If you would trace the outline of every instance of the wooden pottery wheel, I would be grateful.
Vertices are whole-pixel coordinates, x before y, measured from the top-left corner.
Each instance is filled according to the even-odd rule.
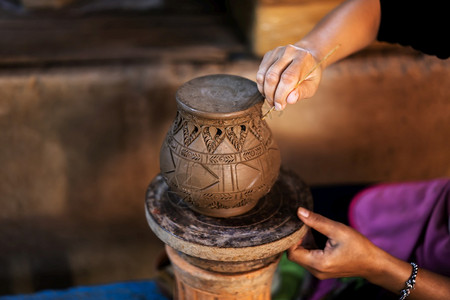
[[[174,267],[177,281],[176,299],[194,299],[200,295],[206,299],[270,299],[270,285],[280,254],[300,240],[306,232],[306,228],[296,215],[297,208],[301,206],[312,210],[312,199],[308,186],[293,173],[282,170],[271,191],[260,200],[254,208],[242,215],[228,218],[217,218],[204,215],[191,209],[179,198],[178,194],[170,192],[167,184],[161,175],[157,175],[148,188],[146,202],[146,216],[152,230],[168,247],[167,251]],[[254,298],[257,294],[261,298]]]

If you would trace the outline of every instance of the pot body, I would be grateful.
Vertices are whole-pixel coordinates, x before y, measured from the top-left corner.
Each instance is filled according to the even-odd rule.
[[[267,123],[262,120],[261,108],[264,100],[257,90],[255,83],[242,77],[227,75],[210,75],[195,79],[182,86],[177,93],[177,101],[178,109],[176,117],[167,135],[160,152],[160,165],[162,174],[176,198],[181,199],[193,209],[203,214],[215,217],[229,217],[243,214],[252,209],[261,197],[268,193],[278,176],[280,165],[280,154]]]

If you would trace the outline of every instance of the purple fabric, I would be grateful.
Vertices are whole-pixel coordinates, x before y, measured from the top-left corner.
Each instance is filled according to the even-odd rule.
[[[428,181],[377,185],[364,190],[354,197],[349,207],[349,217],[350,225],[363,234],[376,245],[396,257],[405,261],[415,261],[420,267],[450,277],[450,179],[436,179]],[[332,292],[341,286],[340,281],[336,279],[320,280],[309,300],[325,299]],[[380,298],[384,299],[383,294]]]
[[[340,282],[336,279],[332,278],[332,279],[319,280],[316,287],[315,286],[314,293],[307,299],[310,300],[317,300],[326,299],[327,295],[331,292],[336,289],[340,287]]]
[[[429,181],[378,185],[364,190],[353,199],[349,210],[350,225],[370,239],[376,245],[397,258],[407,261],[414,260],[421,267],[446,276],[450,276],[450,236],[449,232],[450,200],[450,179],[438,179]]]

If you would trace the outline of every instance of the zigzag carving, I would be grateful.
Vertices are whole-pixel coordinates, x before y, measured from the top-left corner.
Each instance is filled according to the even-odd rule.
[[[184,120],[180,113],[178,112],[177,112],[173,125],[171,129],[172,135],[174,135],[182,128]]]
[[[218,146],[221,144],[225,137],[225,132],[220,128],[215,128],[216,130],[214,137],[212,136],[210,131],[210,127],[203,127],[202,134],[205,144],[209,153],[214,153]]]
[[[226,131],[226,133],[227,137],[236,150],[241,151],[248,133],[247,128],[244,124],[239,127],[240,129],[240,136],[238,137],[234,131],[234,127],[227,127],[225,131]]]
[[[194,127],[192,131],[190,133],[189,129],[189,125],[188,122],[185,122],[183,128],[184,145],[187,146],[188,146],[197,138],[200,133],[199,129],[197,125],[193,124]]]

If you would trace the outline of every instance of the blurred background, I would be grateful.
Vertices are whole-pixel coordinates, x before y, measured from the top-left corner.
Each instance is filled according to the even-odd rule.
[[[144,203],[147,186],[159,171],[159,148],[176,113],[175,92],[180,85],[193,78],[209,74],[222,73],[238,75],[254,80],[262,55],[274,47],[296,42],[326,13],[342,1],[338,0],[182,0],[0,0],[0,295],[35,292],[39,290],[153,278],[163,245],[150,230],[145,219]],[[399,46],[376,43],[371,47],[328,68],[316,95],[269,117],[268,122],[281,149],[283,164],[296,172],[312,187],[337,186],[423,179],[450,176],[450,63]]]

